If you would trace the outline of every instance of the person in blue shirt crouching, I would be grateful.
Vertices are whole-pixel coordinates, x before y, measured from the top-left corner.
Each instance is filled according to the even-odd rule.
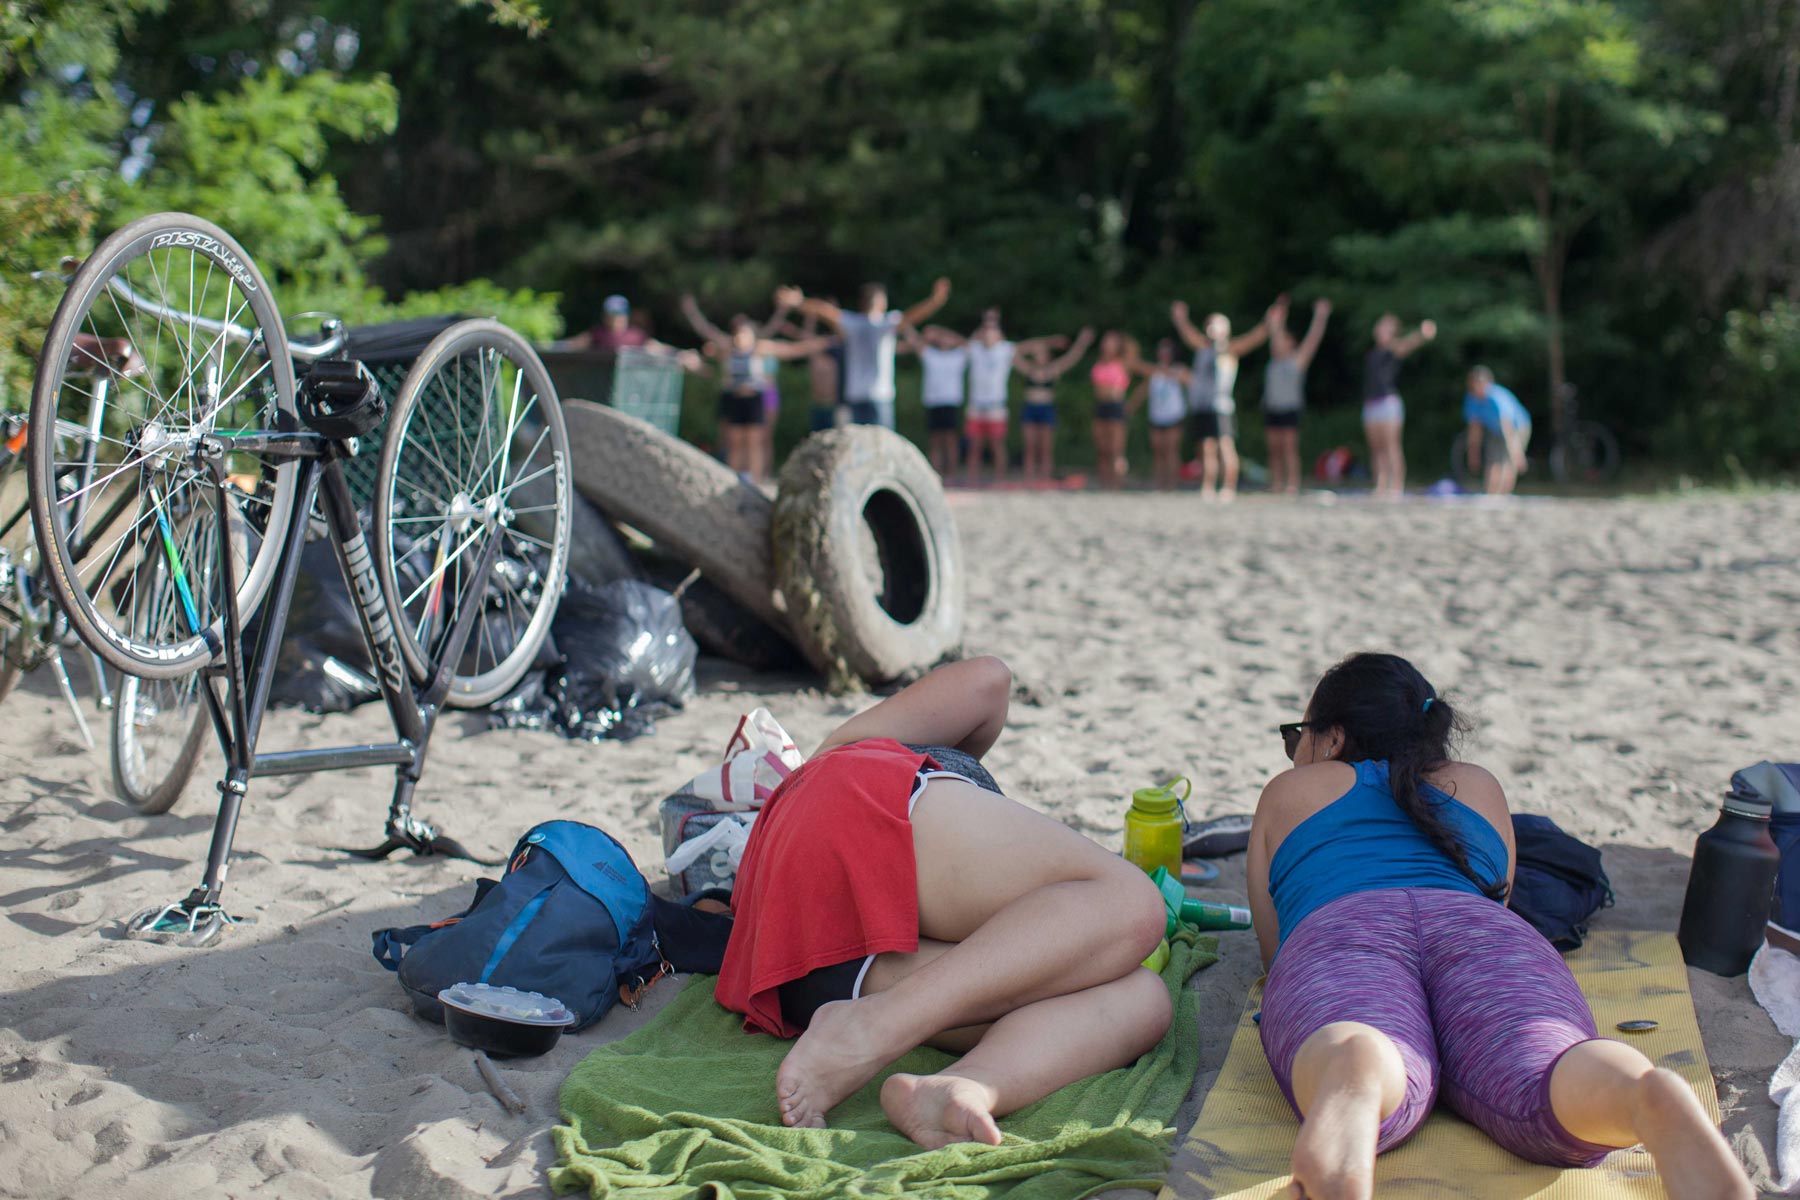
[[[1463,408],[1467,429],[1468,470],[1483,477],[1485,492],[1490,495],[1510,495],[1515,488],[1518,476],[1526,467],[1525,451],[1533,428],[1529,414],[1513,392],[1495,381],[1492,372],[1484,366],[1476,366],[1469,372]]]

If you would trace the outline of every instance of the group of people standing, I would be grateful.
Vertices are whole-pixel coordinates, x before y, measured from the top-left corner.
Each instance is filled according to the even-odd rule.
[[[1305,378],[1332,312],[1329,299],[1316,299],[1304,335],[1288,329],[1289,299],[1279,296],[1253,328],[1235,335],[1226,315],[1214,312],[1196,326],[1184,301],[1173,302],[1169,315],[1179,340],[1163,338],[1147,361],[1134,338],[1120,330],[1008,338],[998,308],[986,309],[975,329],[966,334],[928,322],[950,298],[951,282],[940,277],[927,297],[904,309],[892,308],[882,285],[865,285],[855,310],[788,286],[776,290],[774,313],[761,324],[740,313],[724,330],[708,321],[691,296],[683,298],[683,310],[720,370],[720,417],[727,463],[750,478],[761,479],[772,469],[776,363],[787,358],[808,360],[814,430],[844,423],[894,425],[896,354],[916,353],[921,361],[929,456],[940,474],[978,485],[989,465],[996,481],[1007,475],[1013,374],[1022,377],[1023,481],[1045,484],[1054,479],[1057,382],[1094,350],[1092,427],[1098,486],[1117,489],[1125,479],[1127,426],[1140,408],[1147,414],[1155,486],[1173,489],[1181,478],[1184,436],[1193,438],[1202,498],[1230,500],[1238,486],[1235,387],[1244,358],[1267,343],[1262,409],[1269,443],[1271,486],[1277,493],[1296,494],[1300,487],[1299,426],[1305,403]],[[1401,362],[1437,334],[1429,319],[1408,333],[1391,313],[1378,320],[1365,365],[1363,416],[1377,497],[1398,497],[1404,490],[1405,464],[1400,442],[1405,410],[1397,389]]]

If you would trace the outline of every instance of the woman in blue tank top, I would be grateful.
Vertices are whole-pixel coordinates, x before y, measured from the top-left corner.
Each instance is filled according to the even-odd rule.
[[[1294,1197],[1370,1197],[1376,1155],[1408,1138],[1438,1098],[1520,1158],[1555,1166],[1590,1166],[1614,1149],[1642,1143],[1653,1154],[1670,1197],[1751,1197],[1749,1180],[1686,1083],[1622,1042],[1600,1039],[1586,1000],[1554,947],[1506,906],[1514,860],[1511,824],[1502,788],[1487,770],[1451,758],[1451,738],[1464,727],[1453,708],[1410,663],[1391,654],[1356,654],[1335,666],[1319,681],[1303,720],[1280,727],[1293,768],[1271,779],[1259,801],[1247,859],[1251,908],[1268,975],[1258,1027],[1273,1073],[1302,1122],[1293,1157]]]

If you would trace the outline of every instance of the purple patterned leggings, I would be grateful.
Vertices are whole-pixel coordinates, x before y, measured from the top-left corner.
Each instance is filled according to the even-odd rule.
[[[1565,1167],[1592,1166],[1613,1149],[1575,1139],[1558,1122],[1551,1111],[1549,1089],[1552,1070],[1566,1050],[1599,1036],[1588,1003],[1557,951],[1522,918],[1485,897],[1440,889],[1384,889],[1343,896],[1304,917],[1280,949],[1263,992],[1260,1034],[1273,1073],[1292,1106],[1292,1062],[1307,1037],[1332,1022],[1357,1022],[1377,1028],[1394,1042],[1405,1065],[1407,1084],[1401,1104],[1380,1125],[1378,1153],[1410,1137],[1428,1115],[1440,1090],[1447,1105],[1512,1153],[1536,1163]]]

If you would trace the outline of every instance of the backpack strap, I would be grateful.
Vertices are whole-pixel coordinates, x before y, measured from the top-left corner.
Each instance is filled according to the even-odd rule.
[[[397,927],[374,931],[371,935],[373,955],[378,963],[391,972],[397,972],[401,961],[407,951],[422,938],[433,931],[456,924],[476,908],[498,881],[482,878],[477,880],[475,896],[464,911],[442,921],[405,927]]]

